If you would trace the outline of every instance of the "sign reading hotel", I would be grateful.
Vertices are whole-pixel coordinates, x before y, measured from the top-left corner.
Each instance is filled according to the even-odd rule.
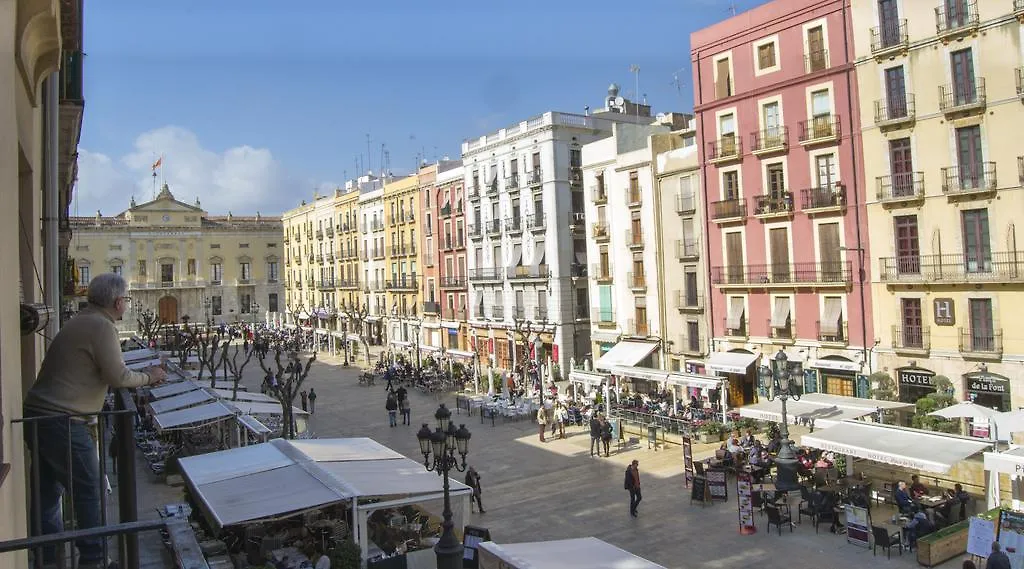
[[[934,387],[934,379],[935,373],[929,370],[914,368],[903,368],[897,370],[897,379],[899,384],[906,385],[929,387]]]
[[[934,323],[939,326],[951,326],[955,325],[955,319],[954,300],[951,298],[937,298],[933,300]]]

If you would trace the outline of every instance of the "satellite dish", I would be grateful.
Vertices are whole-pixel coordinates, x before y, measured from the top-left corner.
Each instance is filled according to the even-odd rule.
[[[620,107],[623,106],[625,101],[623,97],[619,96],[617,96],[614,101],[615,105]]]

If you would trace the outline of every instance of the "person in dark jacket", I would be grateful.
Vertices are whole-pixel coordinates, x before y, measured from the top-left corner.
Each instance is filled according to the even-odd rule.
[[[594,456],[595,447],[597,447],[597,456],[600,457],[600,448],[601,428],[602,426],[599,414],[595,412],[592,416],[589,423],[591,440],[590,451],[590,455]]]
[[[317,396],[315,389],[311,388],[310,389],[308,394],[309,410],[310,414],[315,414],[315,407]]]
[[[607,418],[603,417],[601,419],[601,439],[604,449],[606,458],[610,456],[610,443],[613,437],[612,423]]]
[[[386,402],[385,407],[387,411],[389,420],[389,426],[394,428],[397,424],[397,413],[398,405],[396,400],[393,394],[389,393]]]
[[[638,516],[637,508],[642,499],[638,467],[638,460],[633,460],[629,466],[625,469],[624,484],[624,489],[628,490],[630,495],[630,504],[629,508],[630,514],[634,518]]]
[[[1011,564],[1007,554],[1002,550],[999,542],[993,540],[991,547],[991,553],[989,556],[985,565],[986,569],[1011,569]]]
[[[470,502],[471,508],[471,512],[473,511],[474,501],[481,514],[486,513],[482,505],[481,497],[482,491],[480,481],[480,475],[471,465],[466,472],[465,480],[465,484],[470,487],[473,491]]]

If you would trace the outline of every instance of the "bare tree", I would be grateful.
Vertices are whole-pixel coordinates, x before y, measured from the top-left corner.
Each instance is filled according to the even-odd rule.
[[[221,354],[221,350],[227,348],[228,340],[221,342],[221,337],[208,331],[204,335],[196,337],[196,349],[199,360],[199,372],[197,380],[202,381],[205,372],[209,374],[211,381],[211,388],[215,387],[218,368],[222,365],[223,361]]]
[[[342,303],[342,312],[354,326],[357,335],[362,344],[368,367],[372,364],[371,359],[369,345],[364,332],[364,324],[369,313],[368,304],[346,303],[343,298]],[[346,363],[348,360],[348,339],[346,330],[345,346],[346,352]]]
[[[145,309],[137,313],[137,321],[138,331],[142,336],[146,343],[146,347],[153,345],[154,338],[158,336],[161,330],[164,326],[159,316],[151,309]]]
[[[245,367],[248,365],[256,351],[255,348],[251,347],[246,342],[242,347],[235,345],[233,352],[230,357],[228,355],[229,351],[226,347],[222,352],[222,356],[225,370],[229,372],[233,381],[232,400],[237,400],[237,396],[239,384],[243,376]],[[244,353],[244,359],[239,361],[240,352]]]
[[[282,437],[286,439],[294,439],[296,435],[296,426],[293,415],[294,400],[299,393],[305,380],[308,376],[311,365],[316,359],[316,352],[312,353],[303,367],[298,352],[287,352],[288,364],[282,364],[282,355],[284,351],[281,346],[274,346],[272,363],[277,371],[272,371],[264,357],[258,357],[259,365],[265,374],[272,374],[277,379],[278,387],[272,393],[282,406]]]

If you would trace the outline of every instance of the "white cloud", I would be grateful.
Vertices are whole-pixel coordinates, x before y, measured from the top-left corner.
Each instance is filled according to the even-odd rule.
[[[334,188],[333,184],[312,181],[304,184],[288,174],[268,149],[244,145],[230,148],[220,153],[204,148],[196,135],[187,129],[174,126],[165,126],[142,134],[135,139],[133,151],[117,159],[79,147],[79,178],[76,194],[79,215],[93,215],[98,208],[105,215],[113,215],[127,208],[132,197],[139,203],[152,199],[154,185],[151,166],[158,157],[163,156],[162,176],[177,199],[190,204],[198,197],[203,208],[213,214],[223,214],[229,211],[239,215],[251,215],[258,211],[265,214],[278,214],[295,205],[315,188],[323,193]]]

